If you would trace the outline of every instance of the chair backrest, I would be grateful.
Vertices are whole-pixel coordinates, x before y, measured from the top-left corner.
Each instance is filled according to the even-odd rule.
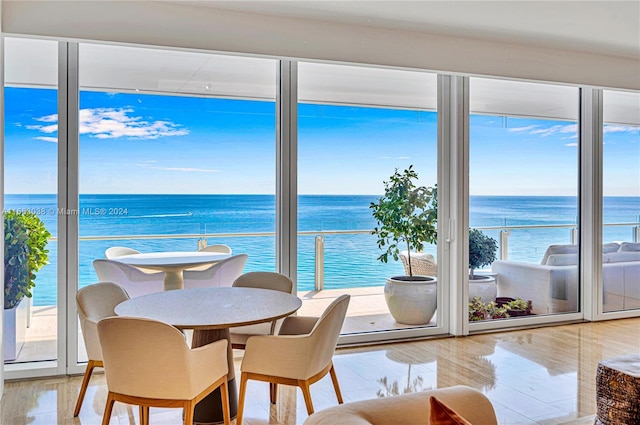
[[[81,288],[76,295],[76,300],[81,327],[87,353],[89,360],[102,360],[102,355],[97,332],[97,322],[106,317],[115,316],[114,308],[120,303],[129,299],[127,292],[120,286],[112,282],[102,282],[90,285]]]
[[[135,267],[109,259],[96,259],[93,263],[94,268],[100,281],[114,282],[123,287],[132,298],[151,293],[160,292],[164,290],[164,282],[165,272],[159,272],[150,274],[142,271]]]
[[[437,276],[437,263],[435,259],[431,254],[419,253],[412,253],[410,255],[411,267],[412,275]],[[409,276],[409,261],[407,251],[400,252],[400,258],[405,269],[405,273]]]
[[[230,254],[232,253],[232,249],[227,245],[223,244],[212,244],[214,245],[209,245],[198,250],[201,252],[213,252],[226,253]]]
[[[331,362],[344,321],[350,300],[350,295],[344,294],[333,301],[325,310],[322,314],[309,334],[313,340],[312,345],[317,348],[313,350],[309,359],[309,370],[312,375],[322,370]]]
[[[231,286],[236,279],[241,275],[248,258],[248,254],[238,254],[217,262],[207,269],[203,270],[186,270],[183,272],[184,288],[212,287]]]
[[[193,376],[194,365],[190,364],[196,357],[191,355],[184,334],[169,324],[149,319],[117,316],[101,320],[98,324],[98,334],[103,350],[104,367],[109,391],[121,394],[160,399],[190,399],[210,383],[197,382],[203,377]],[[226,346],[227,341],[221,341]],[[225,364],[227,358],[223,358]]]
[[[234,281],[232,286],[237,287],[247,287],[254,288],[275,290],[291,294],[293,291],[293,283],[290,278],[280,273],[272,272],[257,271],[243,274]]]
[[[106,250],[105,253],[105,257],[108,259],[126,255],[137,254],[141,252],[131,248],[115,246],[116,247],[111,247]]]

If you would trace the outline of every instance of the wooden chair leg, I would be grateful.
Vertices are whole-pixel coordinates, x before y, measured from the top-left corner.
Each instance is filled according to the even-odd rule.
[[[228,385],[228,381],[225,379],[223,383],[220,388],[221,392],[223,414],[224,424],[229,425],[231,424],[230,412],[229,397]]]
[[[238,404],[238,408],[236,421],[236,425],[240,425],[242,424],[244,405],[247,381],[247,376],[248,376],[246,372],[242,372],[241,374],[239,394]]]
[[[102,425],[109,425],[110,419],[115,401],[113,394],[113,393],[109,392],[108,395],[105,407],[103,418]]]
[[[193,418],[195,405],[191,399],[190,401],[186,401],[184,407],[184,425],[192,425],[193,423]]]
[[[311,398],[309,382],[307,381],[299,381],[299,385],[302,391],[306,406],[308,414],[310,415],[314,413],[314,410]]]
[[[277,402],[277,391],[278,387],[276,383],[269,383],[270,393],[270,400],[271,404],[276,404]]]
[[[330,373],[333,384],[337,398],[339,404],[343,404],[343,400],[338,381],[334,365],[332,364],[330,369]]]
[[[76,417],[79,415],[81,408],[85,395],[92,372],[95,367],[101,365],[93,360],[89,360],[86,367],[83,379],[77,401],[73,416]]]
[[[141,404],[140,409],[140,415],[141,419],[140,421],[141,425],[149,425],[150,411],[150,407],[148,406],[142,406]]]

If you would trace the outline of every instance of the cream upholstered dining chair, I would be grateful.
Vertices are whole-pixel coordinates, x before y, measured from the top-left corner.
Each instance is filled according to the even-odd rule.
[[[217,262],[204,270],[188,269],[183,272],[184,288],[214,287],[231,286],[235,279],[241,275],[248,258],[248,254],[238,254]]]
[[[212,244],[214,245],[209,245],[202,248],[198,249],[199,252],[208,252],[228,254],[232,254],[232,249],[228,245],[222,244]],[[212,266],[209,264],[205,264],[203,265],[189,268],[189,270],[194,271],[199,271],[206,270]]]
[[[95,284],[89,285],[82,288],[77,292],[76,297],[77,308],[84,341],[88,357],[88,361],[74,412],[74,417],[79,415],[84,398],[92,372],[95,367],[103,367],[103,359],[97,331],[97,325],[98,321],[106,317],[115,316],[114,308],[120,303],[129,299],[128,295],[124,289],[118,285],[112,282],[101,282]]]
[[[201,252],[214,252],[232,254],[232,248],[225,244],[214,244],[212,245],[208,245],[198,250]]]
[[[278,384],[299,386],[303,394],[308,414],[314,413],[309,386],[330,373],[339,404],[343,402],[332,359],[350,300],[350,295],[342,295],[332,302],[319,318],[301,317],[285,317],[278,335],[250,337],[247,341],[241,367],[241,374],[237,425],[241,425],[247,384],[247,380],[255,380]],[[275,403],[277,396],[277,386],[274,386],[271,395],[271,403]]]
[[[160,292],[164,290],[164,280],[165,272],[146,273],[133,266],[107,259],[97,259],[93,261],[93,265],[99,280],[104,281],[115,282],[124,288],[131,298],[156,292]]]
[[[182,407],[184,411],[184,424],[192,425],[195,405],[220,386],[221,392],[224,423],[230,425],[229,398],[227,379],[228,370],[227,351],[228,340],[221,340],[191,350],[187,344],[184,335],[176,328],[168,324],[150,319],[116,316],[101,320],[98,324],[98,334],[102,348],[108,393],[103,419],[103,425],[108,425],[115,401],[141,406],[141,424],[149,424],[149,407]]]
[[[131,248],[115,246],[116,247],[111,247],[106,250],[105,252],[105,256],[108,260],[109,259],[121,256],[134,254],[138,254],[141,252]]]
[[[274,272],[264,272],[259,271],[242,274],[233,283],[232,287],[243,287],[274,290],[292,294],[293,290],[293,283],[290,278],[280,273]],[[263,323],[232,328],[229,329],[232,348],[237,349],[244,349],[248,338],[257,335],[268,335],[277,333],[278,325],[282,324],[282,319],[269,323]]]
[[[412,275],[433,276],[437,276],[437,264],[435,259],[432,254],[410,252],[411,267]],[[402,251],[400,254],[401,261],[405,269],[405,273],[409,276],[409,263],[407,251]]]

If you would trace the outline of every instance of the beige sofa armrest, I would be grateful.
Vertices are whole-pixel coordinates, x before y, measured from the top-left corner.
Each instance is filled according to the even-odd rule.
[[[446,388],[396,396],[348,403],[323,410],[312,415],[304,421],[304,425],[386,425],[390,424],[417,425],[427,425],[430,411],[429,402],[429,397],[434,396],[440,400],[474,425],[497,425],[496,415],[490,401],[481,392],[466,386],[456,386]]]

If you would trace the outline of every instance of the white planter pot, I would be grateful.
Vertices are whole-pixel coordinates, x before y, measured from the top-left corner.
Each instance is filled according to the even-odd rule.
[[[384,291],[386,303],[392,316],[398,323],[412,325],[423,325],[429,323],[436,311],[437,299],[437,281],[434,277],[420,276],[426,280],[418,281],[408,281],[408,276],[400,276],[387,279]]]
[[[27,302],[23,300],[16,307],[4,310],[3,334],[4,348],[4,361],[14,361],[17,358],[25,340],[26,327],[27,323]]]
[[[474,297],[480,297],[483,303],[488,303],[496,300],[497,294],[497,289],[496,280],[494,276],[476,274],[474,279],[469,281],[469,302],[472,302]]]

